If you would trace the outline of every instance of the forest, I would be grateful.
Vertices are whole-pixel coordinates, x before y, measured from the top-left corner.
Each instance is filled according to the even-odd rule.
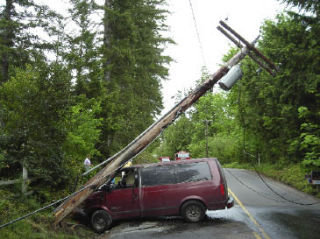
[[[163,52],[168,44],[174,44],[172,39],[162,36],[167,29],[166,18],[171,11],[166,6],[166,0],[69,0],[68,16],[64,16],[33,0],[5,0],[0,5],[0,180],[10,180],[21,179],[23,167],[27,169],[29,178],[33,179],[27,187],[33,192],[33,205],[20,206],[25,209],[44,203],[70,192],[77,177],[84,172],[83,161],[89,154],[93,164],[98,164],[119,151],[156,120],[163,108],[161,89],[168,79],[169,64],[173,60]],[[159,156],[169,156],[173,159],[175,153],[182,150],[190,152],[192,157],[217,157],[225,165],[238,165],[259,162],[283,168],[289,165],[297,166],[305,172],[320,169],[320,5],[318,0],[283,0],[292,10],[281,13],[273,20],[266,20],[261,27],[261,37],[257,45],[260,51],[278,65],[279,71],[276,77],[271,77],[247,57],[242,62],[243,78],[228,92],[209,92],[164,132],[134,163],[158,162]],[[0,187],[0,223],[18,215],[20,211],[10,215],[11,197],[20,193],[20,186]],[[238,50],[234,48],[229,51],[221,61],[226,61]],[[205,69],[197,83],[202,82],[211,74]],[[176,101],[180,100],[183,94],[177,94]]]

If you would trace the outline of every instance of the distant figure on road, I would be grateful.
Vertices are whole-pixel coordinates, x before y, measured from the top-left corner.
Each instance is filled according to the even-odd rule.
[[[91,156],[89,155],[88,154],[84,161],[84,166],[86,171],[89,171],[91,167],[91,162],[89,158]]]

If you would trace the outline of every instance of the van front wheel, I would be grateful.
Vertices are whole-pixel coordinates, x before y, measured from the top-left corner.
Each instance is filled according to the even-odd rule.
[[[111,225],[112,221],[111,216],[104,210],[98,210],[94,212],[91,217],[91,223],[92,227],[96,232],[101,233],[108,229]]]
[[[193,200],[189,201],[186,201],[188,202],[184,203],[181,209],[181,214],[187,222],[197,222],[202,221],[205,215],[205,207],[201,202]]]

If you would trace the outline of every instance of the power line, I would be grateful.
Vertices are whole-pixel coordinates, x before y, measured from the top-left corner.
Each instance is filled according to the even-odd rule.
[[[310,203],[303,203],[297,202],[293,200],[288,199],[276,191],[265,181],[261,175],[257,170],[255,166],[252,163],[252,167],[253,166],[255,171],[263,183],[275,194],[284,200],[291,203],[304,206],[310,206],[315,205],[320,203],[320,202]]]
[[[293,200],[288,199],[273,189],[264,179],[260,173],[259,173],[254,164],[254,161],[253,163],[251,159],[250,162],[256,173],[259,177],[260,179],[265,185],[268,188],[275,194],[282,199],[288,202],[299,205],[306,206],[311,206],[317,204],[319,204],[320,202],[312,203],[303,203],[297,202]],[[243,126],[243,147],[245,154],[246,152],[246,126],[244,117],[241,110],[241,86],[240,84],[239,91],[238,100],[238,104],[240,111],[240,120]],[[250,154],[248,154],[252,157],[256,158],[256,157]]]
[[[233,177],[241,184],[245,187],[257,194],[267,199],[272,200],[274,201],[283,203],[287,201],[279,200],[271,197],[265,196],[267,195],[263,193],[256,190],[245,183],[232,173],[231,172],[230,170],[226,169],[224,170],[227,172]]]
[[[67,196],[52,203],[43,207],[26,214],[18,218],[12,220],[4,224],[0,225],[0,229],[8,226],[14,223],[22,220],[28,217],[40,212],[53,206],[68,199],[73,196],[90,187],[95,186],[94,182],[83,187],[77,191],[68,195]]]
[[[310,206],[315,205],[320,203],[320,202],[308,203],[302,203],[292,200],[288,199],[276,191],[266,182],[262,176],[256,169],[254,165],[251,165],[254,167],[255,171],[265,186],[273,193],[282,199],[284,200],[278,200],[274,198],[269,197],[264,194],[260,192],[259,192],[246,184],[242,181],[236,176],[228,170],[226,170],[229,174],[235,178],[238,182],[250,190],[267,199],[282,203],[287,202],[303,206]]]
[[[91,183],[70,194],[65,197],[61,199],[56,200],[56,201],[41,208],[35,210],[22,216],[12,220],[4,224],[0,225],[0,229],[8,226],[12,224],[22,220],[35,214],[45,210],[62,202],[77,194],[86,189],[90,187],[96,185],[93,183]],[[115,158],[115,156],[112,157],[106,160],[102,163],[98,165],[94,169],[101,166]],[[118,172],[125,164],[125,163],[121,165],[113,172]],[[142,150],[131,159],[133,159],[142,153],[146,148]],[[152,143],[161,135],[164,129],[162,129],[161,133],[150,143]],[[80,175],[81,177],[86,175],[88,173],[83,173],[85,174]],[[75,186],[75,188],[77,184],[76,182]],[[109,181],[105,182],[108,183],[108,182]],[[92,171],[91,169],[90,172]]]
[[[199,44],[201,54],[203,63],[204,66],[207,67],[206,63],[203,49],[200,36],[198,28],[197,23],[194,12],[193,7],[191,0],[189,0],[189,4],[192,12],[193,19],[196,32]]]

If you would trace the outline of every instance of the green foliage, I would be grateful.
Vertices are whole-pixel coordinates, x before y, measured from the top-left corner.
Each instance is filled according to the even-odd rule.
[[[94,156],[95,154],[99,155],[100,153],[95,147],[95,145],[99,139],[101,130],[99,128],[103,120],[95,117],[101,110],[100,103],[94,100],[95,99],[88,100],[83,96],[81,96],[76,99],[77,104],[71,107],[72,112],[67,122],[67,128],[68,132],[63,146],[63,151],[65,152],[67,160],[65,161],[64,166],[71,174],[74,173],[74,176],[80,174],[83,169],[83,161],[87,155]]]
[[[234,161],[235,162],[228,163],[224,163],[222,164],[223,168],[232,168],[247,169],[252,169],[252,165],[243,163],[241,163]]]
[[[300,150],[304,153],[304,157],[303,164],[310,169],[316,169],[320,168],[320,123],[319,125],[320,119],[320,111],[312,112],[306,107],[299,107],[298,112],[299,110],[299,118],[303,120],[303,122],[300,127],[301,127],[300,141]]]
[[[305,178],[305,175],[310,172],[306,171],[303,166],[299,164],[292,164],[284,166],[280,166],[276,164],[261,164],[261,166],[256,168],[258,169],[257,170],[265,175],[278,180],[287,184],[299,190],[307,193],[316,194],[317,192],[315,188],[313,188]]]
[[[301,10],[304,10],[309,11],[315,13],[319,15],[320,11],[320,4],[318,0],[279,0],[282,2],[286,2],[286,3],[297,7]]]
[[[60,166],[64,160],[63,156],[62,145],[66,137],[65,118],[69,111],[68,108],[70,104],[70,79],[69,75],[65,73],[64,68],[57,64],[53,64],[47,68],[44,64],[42,69],[35,69],[28,65],[26,70],[20,69],[16,69],[16,75],[1,86],[0,103],[2,105],[3,113],[0,118],[3,123],[0,129],[2,133],[1,136],[0,147],[1,151],[5,156],[5,161],[6,167],[1,169],[1,172],[8,177],[11,177],[21,170],[21,165],[23,161],[32,175],[42,177],[43,181],[52,184],[59,184],[67,176],[67,172]]]
[[[239,157],[240,138],[241,134],[239,126],[236,121],[235,114],[236,106],[231,104],[225,93],[217,93],[215,94],[209,93],[200,99],[195,105],[194,109],[191,114],[194,132],[192,132],[192,141],[190,147],[189,147],[193,157],[206,157],[206,134],[207,134],[209,157],[217,157],[223,162],[229,162]],[[208,131],[206,128],[206,121],[208,121]]]
[[[32,239],[45,238],[52,239],[67,239],[88,238],[92,238],[95,234],[90,230],[85,230],[81,228],[77,228],[76,230],[68,229],[63,229],[55,230],[53,226],[54,219],[50,209],[49,210],[41,212],[32,216],[1,229],[0,232],[0,238],[15,239],[21,239],[25,238]],[[0,199],[0,224],[6,223],[23,215],[30,212],[35,210],[41,207],[35,198],[19,198],[10,191],[6,190],[0,190],[0,195],[4,195]]]
[[[157,159],[159,158],[155,156],[155,154],[152,154],[152,152],[148,150],[146,150],[133,160],[133,164],[143,164],[156,163],[161,162]]]
[[[319,111],[319,79],[318,70],[319,44],[318,29],[318,25],[314,22],[302,21],[298,20],[297,16],[292,14],[286,15],[279,15],[276,22],[266,21],[262,28],[262,34],[263,38],[259,44],[260,50],[275,62],[280,64],[280,70],[276,78],[272,78],[264,72],[259,73],[256,71],[257,66],[249,60],[244,60],[242,67],[244,75],[238,86],[233,89],[230,94],[230,98],[240,106],[236,117],[244,131],[243,140],[243,148],[255,155],[261,154],[264,159],[273,162],[281,161],[284,163],[291,162],[301,162],[307,153],[309,158],[317,156],[306,151],[305,145],[301,145],[302,141],[307,144],[310,152],[312,146],[310,143],[310,135],[301,134],[305,129],[306,123],[316,124],[319,119],[317,115]],[[302,122],[306,120],[299,116],[298,109],[301,107],[307,107],[312,113],[313,117],[310,117],[309,122]],[[316,130],[315,134],[316,138],[318,134]]]
[[[188,150],[193,158],[202,157],[206,157],[206,145],[208,140],[208,157],[217,157],[224,163],[232,161],[241,157],[239,155],[241,151],[240,140],[242,133],[240,127],[235,118],[236,107],[230,103],[230,101],[224,93],[216,94],[209,93],[204,96],[195,104],[193,109],[188,113],[188,117],[184,115],[182,116],[164,132],[163,139],[157,151],[154,151],[160,156],[168,156],[173,157],[175,153],[181,150]]]
[[[161,142],[159,147],[157,151],[155,152],[159,157],[164,156],[168,156],[172,159],[174,158],[174,154],[178,152],[179,151],[184,151],[188,149],[188,146],[191,142],[192,137],[193,125],[189,118],[184,115],[182,115],[176,122],[168,127],[164,133],[163,137],[163,141]]]

